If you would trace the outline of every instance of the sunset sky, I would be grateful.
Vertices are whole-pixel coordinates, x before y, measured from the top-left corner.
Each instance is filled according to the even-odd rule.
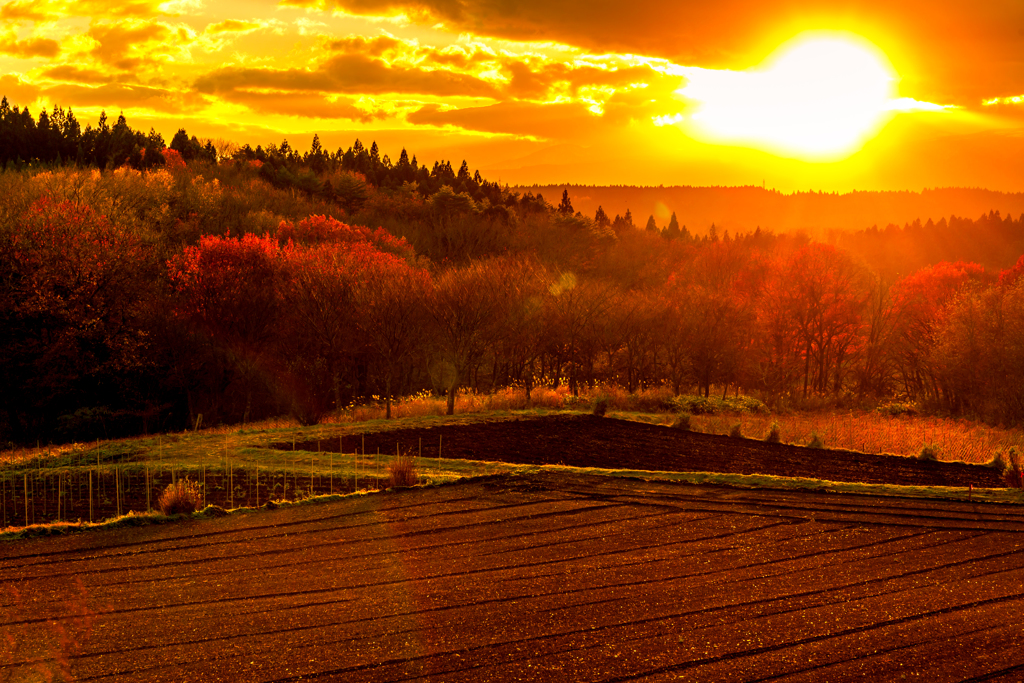
[[[427,163],[446,157],[507,183],[762,185],[783,190],[918,189],[941,186],[967,186],[1024,192],[1024,4],[1018,0],[895,2],[888,0],[691,1],[635,0],[628,2],[449,0],[169,0],[0,0],[0,94],[37,114],[41,106],[72,106],[83,125],[123,110],[134,128],[154,127],[168,139],[181,126],[194,135],[260,144],[287,140],[299,150],[307,149],[315,131],[327,148],[348,147],[356,137],[396,159],[403,146]]]

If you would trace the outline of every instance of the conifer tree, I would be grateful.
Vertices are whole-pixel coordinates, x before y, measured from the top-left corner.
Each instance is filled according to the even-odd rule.
[[[567,187],[563,192],[562,198],[557,210],[559,214],[571,216],[574,212],[568,192]]]

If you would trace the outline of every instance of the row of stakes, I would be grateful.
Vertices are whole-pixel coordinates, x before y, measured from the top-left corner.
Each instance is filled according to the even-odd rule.
[[[67,501],[71,496],[70,472],[58,472],[57,477],[57,521],[68,516]],[[115,489],[115,510],[117,516],[123,516],[124,486],[123,467],[115,465],[113,472]],[[25,526],[29,525],[35,512],[29,501],[36,496],[29,494],[29,474],[25,471],[23,479]],[[230,509],[234,504],[234,467],[231,459],[225,459],[228,480],[227,503]],[[93,474],[101,468],[97,455],[97,469],[88,469],[89,522],[94,520],[94,505]],[[6,501],[7,477],[0,480],[0,513],[4,527],[8,526]],[[152,512],[152,487],[151,470],[149,464],[145,466],[146,488],[146,510]],[[318,458],[311,459],[309,495],[313,495],[314,481],[316,474],[315,465],[321,453],[321,445],[318,440]],[[260,506],[259,477],[259,461],[255,465],[255,489],[256,507]],[[354,490],[358,490],[359,471],[357,453],[353,453],[354,461]],[[206,507],[206,479],[207,469],[205,465],[202,470],[201,486],[203,493],[203,506]],[[330,493],[334,493],[333,451],[329,457],[330,479]],[[438,473],[441,469],[443,437],[439,435]],[[380,451],[378,447],[375,480],[380,483]],[[177,471],[171,467],[171,485],[177,485]],[[362,438],[361,456],[365,458],[365,437]],[[285,471],[283,491],[287,491],[287,473]],[[419,441],[419,454],[422,459],[422,437]],[[396,456],[400,457],[400,444],[396,443]],[[298,477],[296,473],[294,490],[298,491]],[[16,488],[14,484],[11,488],[13,500]],[[339,450],[343,451],[339,438]],[[293,438],[292,446],[294,451],[295,443]],[[33,481],[32,492],[36,488]]]

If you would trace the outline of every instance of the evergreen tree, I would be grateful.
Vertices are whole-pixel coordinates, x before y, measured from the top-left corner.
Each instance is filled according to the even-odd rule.
[[[595,223],[600,226],[605,227],[609,226],[611,223],[606,213],[600,205],[596,211],[595,218]]]
[[[664,233],[664,237],[671,239],[678,239],[681,235],[679,224],[675,212],[673,212],[668,225]]]
[[[570,216],[575,213],[570,200],[567,188],[564,189],[561,201],[557,209],[559,214]]]
[[[648,220],[646,225],[645,230],[649,232],[656,233],[658,232],[658,227],[656,223],[655,219],[653,215],[651,215]]]
[[[305,161],[314,172],[321,173],[325,170],[327,162],[327,157],[322,148],[318,135],[315,133],[312,141],[310,150],[305,157]]]

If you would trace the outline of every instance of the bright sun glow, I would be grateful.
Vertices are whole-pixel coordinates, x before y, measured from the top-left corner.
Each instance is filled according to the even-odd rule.
[[[857,151],[887,123],[897,111],[932,107],[897,96],[898,75],[884,54],[869,42],[849,33],[814,32],[803,34],[783,45],[756,68],[742,72],[686,68],[682,70],[689,82],[678,94],[696,104],[696,111],[682,123],[693,136],[709,142],[748,146],[763,149],[784,156],[823,161],[843,158]]]

